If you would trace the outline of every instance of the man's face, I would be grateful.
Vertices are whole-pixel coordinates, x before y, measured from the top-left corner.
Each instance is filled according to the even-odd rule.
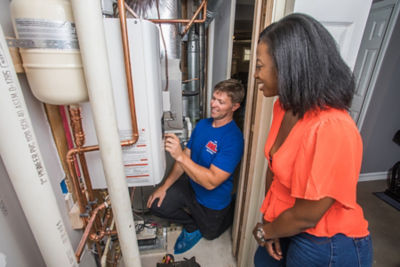
[[[220,120],[226,118],[230,118],[233,116],[233,112],[240,106],[238,103],[232,103],[231,97],[225,92],[218,91],[214,91],[211,101],[211,117],[215,120]]]

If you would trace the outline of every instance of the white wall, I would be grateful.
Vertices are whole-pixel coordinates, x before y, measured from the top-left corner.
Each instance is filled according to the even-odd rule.
[[[212,89],[219,82],[225,79],[231,75],[227,73],[227,64],[230,64],[231,50],[230,44],[232,41],[232,37],[230,20],[232,4],[230,0],[219,0],[223,2],[219,6],[218,12],[214,20],[215,29],[214,30],[214,46],[208,49],[213,49],[213,58]]]

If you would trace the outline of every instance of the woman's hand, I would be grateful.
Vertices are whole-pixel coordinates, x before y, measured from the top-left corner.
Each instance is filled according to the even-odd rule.
[[[279,261],[283,258],[279,238],[273,239],[268,239],[268,237],[264,236],[261,238],[259,237],[260,233],[258,229],[261,227],[265,229],[265,226],[269,223],[264,221],[265,222],[264,224],[260,223],[257,223],[253,230],[253,234],[256,240],[259,245],[265,247],[270,256]],[[265,230],[264,231],[265,234]]]
[[[270,255],[270,256],[276,260],[280,261],[283,257],[279,238],[275,238],[277,239],[272,239],[272,240],[265,243],[265,245],[264,245],[267,251]]]

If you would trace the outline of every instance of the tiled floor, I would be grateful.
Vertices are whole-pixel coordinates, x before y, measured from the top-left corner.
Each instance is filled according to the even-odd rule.
[[[232,254],[231,230],[229,229],[218,238],[212,241],[201,239],[198,244],[190,250],[182,254],[174,255],[175,261],[179,261],[185,258],[189,259],[194,256],[197,262],[203,267],[236,267],[236,262]],[[142,262],[142,267],[155,267],[157,262],[161,262],[162,257],[167,253],[172,254],[175,241],[180,234],[180,230],[168,232],[168,241],[167,252],[154,253],[148,254],[142,254],[141,258]]]
[[[365,216],[369,222],[369,228],[373,239],[374,253],[374,267],[400,267],[400,255],[399,251],[400,245],[400,211],[387,204],[371,193],[376,192],[382,192],[387,188],[385,179],[377,181],[361,182],[358,185],[358,201],[364,210]],[[196,261],[203,267],[236,267],[236,262],[232,254],[231,230],[229,228],[222,236],[215,240],[211,241],[203,239],[192,249],[185,253],[180,255],[175,255],[175,260],[181,260],[185,257],[186,258],[196,257]],[[160,262],[165,253],[172,253],[175,241],[181,231],[179,230],[169,232],[168,237],[168,245],[167,252],[152,253],[147,255],[142,255],[142,267],[155,267],[157,262]]]

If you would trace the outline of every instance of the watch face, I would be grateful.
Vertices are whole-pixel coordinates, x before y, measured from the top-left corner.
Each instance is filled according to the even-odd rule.
[[[262,241],[264,241],[263,230],[259,228],[257,230],[257,238],[258,238]]]

